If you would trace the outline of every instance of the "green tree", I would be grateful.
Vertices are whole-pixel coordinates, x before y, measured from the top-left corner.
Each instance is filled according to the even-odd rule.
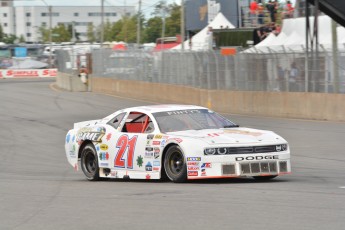
[[[94,33],[95,28],[92,22],[90,22],[89,24],[88,22],[87,31],[87,38],[89,42],[94,42],[96,41],[95,32]]]
[[[111,37],[114,39],[112,40],[119,41],[118,36],[120,33],[123,27],[124,23],[122,19],[120,20],[119,20],[116,22],[112,24],[111,35]]]
[[[25,43],[25,39],[23,35],[20,35],[19,39],[19,43]]]
[[[0,41],[2,42],[4,38],[5,34],[4,34],[2,25],[0,23]]]
[[[153,17],[148,20],[146,24],[145,22],[145,28],[143,33],[144,41],[145,42],[155,42],[157,38],[160,38],[162,33],[162,18],[158,17]]]
[[[137,30],[137,18],[136,16],[130,17],[126,17],[128,16],[124,17],[118,22],[114,23],[113,27],[112,28],[113,40],[119,41],[123,41],[128,43],[132,43],[136,42]]]
[[[42,42],[49,42],[49,29],[48,29],[44,26],[42,26],[38,28],[38,32],[39,31]]]
[[[71,32],[67,30],[69,29],[67,28],[66,28],[64,24],[59,24],[59,25],[53,28],[52,31],[52,41],[55,42],[69,42],[71,40],[72,36]]]
[[[108,18],[105,24],[104,22],[104,41],[106,41],[110,42],[114,40],[114,37],[112,35],[112,22],[111,24]]]
[[[175,3],[170,5],[169,6],[169,17],[166,18],[166,36],[176,36],[176,34],[180,34],[181,14],[181,6],[180,6]]]
[[[162,35],[162,30],[163,22],[162,16],[165,15],[165,36],[175,36],[180,33],[180,13],[181,7],[175,3],[166,6],[162,0],[156,6],[152,14],[154,17],[150,18],[145,24],[144,35],[144,42],[155,42],[158,37],[159,39]]]
[[[4,43],[9,44],[14,44],[14,43],[17,38],[15,35],[11,34],[5,34],[3,40]]]

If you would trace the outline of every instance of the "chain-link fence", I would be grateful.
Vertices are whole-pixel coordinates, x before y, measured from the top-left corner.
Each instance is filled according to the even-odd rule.
[[[331,51],[323,50],[315,57],[309,57],[306,61],[306,55],[304,51],[298,52],[245,53],[239,52],[233,56],[223,56],[219,50],[215,50],[199,52],[191,51],[178,51],[148,52],[139,50],[125,51],[114,51],[110,49],[100,49],[91,51],[92,66],[92,77],[106,77],[120,79],[154,82],[189,86],[199,88],[221,90],[264,91],[305,92],[345,93],[345,51],[338,52],[334,56]],[[65,64],[60,64],[68,62],[69,67],[73,66],[73,59],[78,60],[74,57],[69,57],[67,52],[58,52],[58,63],[59,71],[69,72],[74,68],[67,68]]]

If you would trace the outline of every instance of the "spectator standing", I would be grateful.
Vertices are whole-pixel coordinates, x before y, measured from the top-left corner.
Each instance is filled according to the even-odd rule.
[[[285,86],[284,88],[285,84],[284,85],[285,77],[285,71],[281,65],[278,65],[277,68],[278,79],[277,77],[278,85],[278,91],[285,91]]]
[[[288,18],[292,18],[293,16],[294,11],[294,7],[293,7],[291,2],[289,1],[287,1],[287,12],[286,17]]]
[[[256,20],[258,8],[258,5],[256,0],[253,0],[250,4],[250,17],[252,25],[255,26],[256,24]]]
[[[258,15],[258,23],[259,25],[263,25],[264,23],[264,8],[261,2],[260,4],[259,2],[258,7],[258,11],[257,9]]]
[[[209,51],[210,49],[211,51],[214,47],[214,42],[213,33],[213,29],[212,27],[208,27],[207,35],[206,37]]]
[[[266,6],[266,7],[268,11],[270,16],[271,22],[275,22],[275,6],[272,0],[270,0]]]
[[[83,83],[86,84],[88,83],[88,71],[86,67],[82,65],[79,71],[79,75],[78,75]]]
[[[295,62],[294,61],[291,65],[290,73],[289,78],[289,87],[290,85],[289,90],[292,91],[298,91],[297,86],[297,81],[298,75],[299,73]]]

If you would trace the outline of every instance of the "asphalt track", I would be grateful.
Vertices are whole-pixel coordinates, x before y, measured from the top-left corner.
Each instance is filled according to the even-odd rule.
[[[230,116],[232,120],[243,126],[273,130],[288,140],[292,150],[292,158],[293,174],[276,178],[270,182],[257,182],[251,179],[212,180],[175,184],[170,182],[134,181],[115,180],[95,182],[88,182],[81,172],[75,172],[67,162],[64,151],[65,134],[72,126],[74,122],[104,117],[117,109],[150,103],[90,93],[74,93],[54,90],[50,86],[54,81],[49,79],[27,80],[0,80],[0,230],[31,230],[69,229],[74,230],[97,229],[148,229],[199,229],[257,229],[261,230],[300,229],[340,230],[345,228],[345,123],[339,123],[256,117],[234,115]]]

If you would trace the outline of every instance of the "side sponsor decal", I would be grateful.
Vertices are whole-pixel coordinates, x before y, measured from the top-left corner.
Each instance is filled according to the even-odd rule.
[[[72,158],[76,158],[76,149],[75,145],[73,145],[69,152],[69,156]]]
[[[138,136],[136,135],[131,138],[129,138],[127,134],[120,136],[117,142],[116,147],[118,150],[114,160],[114,167],[132,169],[133,167],[133,160],[135,149],[135,147]],[[126,159],[124,159],[124,154],[127,153]]]
[[[152,145],[160,145],[161,142],[159,141],[154,141],[153,140]]]
[[[153,161],[153,166],[160,166],[160,161]]]
[[[139,155],[136,161],[137,161],[137,165],[140,167],[142,167],[143,163],[143,157],[140,155]]]
[[[110,140],[112,136],[111,132],[110,134],[109,132],[106,137],[106,140],[109,141],[110,141]]]
[[[109,153],[107,152],[102,152],[100,153],[99,154],[99,159],[100,161],[109,160]]]
[[[151,162],[148,162],[145,166],[145,170],[148,171],[152,171],[152,166]]]
[[[198,170],[201,169],[197,166],[189,166],[188,165],[187,170],[196,171],[194,170]]]
[[[154,149],[154,158],[156,159],[160,157],[160,148],[156,147]]]
[[[83,128],[78,131],[76,140],[77,140],[79,144],[82,141],[87,140],[91,140],[91,141],[100,143],[102,142],[102,138],[105,134],[106,133],[106,129],[103,127],[99,127],[95,129],[91,128]]]
[[[153,137],[156,139],[162,139],[163,135],[162,134],[158,134]]]
[[[212,164],[210,163],[202,163],[201,168],[212,168]]]
[[[201,169],[201,176],[207,176],[206,171],[206,169]]]
[[[101,143],[100,148],[102,151],[107,151],[108,149],[108,145],[104,144],[102,144]]]
[[[198,171],[188,171],[188,176],[198,176]]]
[[[201,161],[201,157],[187,157],[187,161]]]

